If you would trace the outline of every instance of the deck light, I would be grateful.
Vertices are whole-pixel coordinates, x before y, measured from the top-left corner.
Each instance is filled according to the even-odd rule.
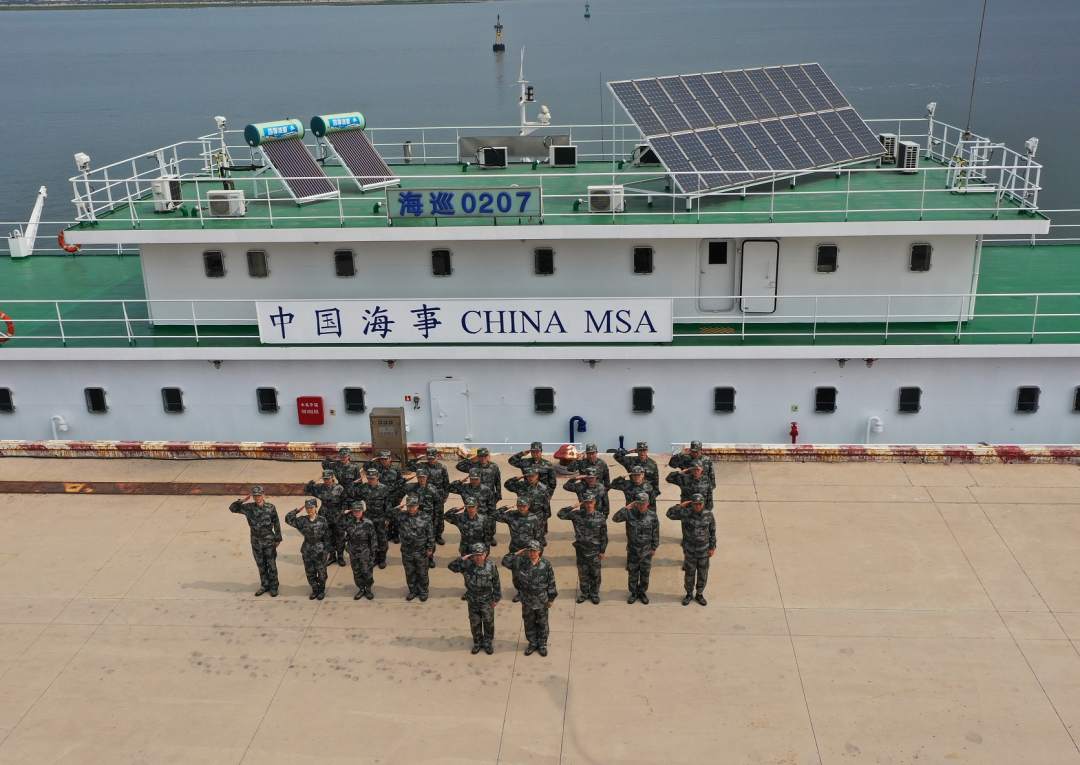
[[[74,159],[77,169],[84,174],[90,170],[91,163],[91,159],[89,155],[82,152],[74,154]]]
[[[1037,137],[1032,137],[1025,141],[1025,148],[1029,157],[1034,157],[1037,151],[1039,140]]]

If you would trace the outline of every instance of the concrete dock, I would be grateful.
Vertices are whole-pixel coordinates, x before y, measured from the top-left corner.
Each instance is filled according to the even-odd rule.
[[[1080,467],[1069,465],[980,465],[717,463],[717,552],[710,575],[708,607],[683,606],[677,524],[662,518],[663,541],[653,570],[650,605],[626,605],[623,529],[613,522],[599,605],[574,603],[576,578],[569,524],[553,519],[547,555],[556,568],[560,593],[551,613],[550,656],[524,656],[519,608],[507,598],[497,609],[496,653],[472,656],[461,579],[444,568],[456,551],[456,529],[448,526],[427,604],[404,602],[404,576],[394,547],[388,569],[376,572],[375,601],[354,601],[350,569],[332,566],[326,601],[308,601],[296,532],[286,527],[279,555],[281,597],[251,597],[259,584],[243,519],[226,510],[232,497],[80,494],[79,482],[289,483],[317,477],[318,464],[244,460],[178,461],[0,458],[0,481],[69,482],[68,494],[0,493],[0,763],[765,763],[977,763],[1080,764]],[[283,518],[299,498],[270,496]],[[660,515],[678,496],[667,484]],[[497,556],[506,550],[506,528],[500,526]],[[571,503],[560,488],[552,507]]]

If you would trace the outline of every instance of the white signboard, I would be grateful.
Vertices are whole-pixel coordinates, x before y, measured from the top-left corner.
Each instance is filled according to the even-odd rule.
[[[260,341],[269,344],[373,344],[476,343],[601,343],[624,342],[640,343],[671,342],[673,329],[671,300],[664,299],[604,300],[560,299],[456,300],[435,299],[402,300],[325,300],[257,302]]]

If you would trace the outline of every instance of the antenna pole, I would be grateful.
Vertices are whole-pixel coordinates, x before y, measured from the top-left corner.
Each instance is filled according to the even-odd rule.
[[[981,47],[983,36],[985,22],[989,0],[983,0],[983,4],[980,22],[977,46],[969,97],[969,106],[965,131],[965,135],[970,135],[972,125],[977,75],[981,52]]]

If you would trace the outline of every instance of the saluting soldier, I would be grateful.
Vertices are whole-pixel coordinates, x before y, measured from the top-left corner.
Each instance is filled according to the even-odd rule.
[[[428,561],[433,556],[435,547],[434,534],[429,515],[420,512],[420,500],[414,495],[408,495],[405,499],[405,512],[397,511],[397,521],[401,542],[401,556],[408,588],[408,593],[405,599],[410,601],[417,597],[422,603],[428,599],[429,591]]]
[[[477,501],[478,512],[484,517],[488,531],[488,537],[485,541],[490,548],[496,546],[495,537],[496,498],[490,487],[482,483],[482,471],[478,468],[474,468],[469,471],[467,481],[458,480],[451,482],[449,489],[450,493],[458,494],[464,500],[472,498]]]
[[[660,487],[659,469],[656,462],[649,457],[647,441],[639,441],[636,445],[635,453],[631,454],[626,450],[621,448],[616,450],[613,455],[616,461],[629,472],[635,466],[641,466],[645,472],[645,480],[656,487]]]
[[[668,466],[675,469],[684,470],[696,462],[700,463],[703,468],[703,475],[708,479],[711,490],[715,490],[716,484],[713,461],[704,454],[702,442],[698,440],[692,440],[687,449],[673,454],[669,461]]]
[[[494,523],[493,516],[479,514],[479,501],[473,496],[469,496],[464,501],[463,507],[451,508],[444,511],[445,520],[458,528],[460,534],[459,555],[464,556],[468,555],[471,548],[478,543],[483,543],[486,551],[488,549],[487,542],[490,534],[489,527],[489,516]],[[462,600],[467,596],[462,595]]]
[[[598,478],[606,490],[610,490],[612,486],[609,468],[605,461],[600,458],[598,448],[595,443],[587,443],[585,447],[585,457],[571,462],[568,467],[571,472],[582,474],[588,467],[596,468],[598,472]]]
[[[321,514],[325,516],[331,530],[331,540],[328,552],[328,563],[335,561],[341,566],[345,565],[344,549],[345,543],[345,512],[344,505],[347,498],[344,488],[335,482],[335,472],[330,469],[324,469],[322,473],[322,480],[319,484],[313,480],[308,482],[304,488],[304,493],[319,500],[321,504]]]
[[[448,563],[449,570],[464,575],[466,590],[465,599],[468,603],[468,616],[473,642],[471,653],[475,655],[482,649],[489,655],[493,654],[494,624],[495,607],[502,598],[500,579],[497,566],[489,560],[487,547],[481,542],[475,542],[468,547],[467,554]]]
[[[513,571],[513,578],[520,590],[524,629],[528,644],[524,651],[525,656],[537,651],[542,656],[547,656],[548,652],[547,644],[549,632],[548,611],[558,594],[556,587],[554,572],[549,562],[542,557],[542,546],[537,540],[531,540],[526,548],[521,550],[516,554],[504,557],[502,563]]]
[[[364,502],[366,509],[366,516],[375,526],[377,537],[377,544],[375,554],[376,565],[381,569],[386,568],[386,558],[389,545],[388,540],[388,523],[389,517],[394,510],[394,506],[390,502],[391,490],[380,482],[378,470],[373,468],[366,471],[366,483],[355,483],[351,490],[351,496]]]
[[[322,600],[325,595],[325,587],[327,578],[326,555],[330,540],[330,527],[325,517],[319,513],[318,503],[316,499],[310,498],[304,502],[305,515],[300,515],[300,508],[293,509],[286,515],[285,522],[299,531],[303,537],[301,552],[305,573],[312,591],[308,598]]]
[[[406,494],[406,481],[412,475],[406,475],[392,465],[392,453],[387,448],[377,451],[375,458],[365,463],[365,473],[373,469],[379,472],[379,482],[389,489],[389,503],[392,508],[398,506]],[[397,516],[393,513],[389,513],[387,520],[387,533],[389,541],[398,543]]]
[[[437,506],[437,511],[435,515],[435,531],[437,544],[441,545],[445,543],[444,536],[444,521],[443,512],[449,492],[450,480],[447,469],[440,459],[440,454],[438,448],[434,446],[428,446],[425,451],[425,455],[409,461],[406,466],[409,471],[417,472],[421,467],[427,470],[430,483],[441,491],[442,498]]]
[[[700,494],[693,494],[690,499],[668,509],[666,514],[668,518],[682,522],[682,545],[684,556],[684,583],[685,595],[681,602],[685,607],[694,598],[700,605],[705,606],[707,602],[703,594],[707,581],[710,561],[716,550],[716,532],[715,519],[711,511],[705,508],[705,497]]]
[[[599,604],[599,589],[601,581],[601,561],[605,558],[608,542],[607,519],[597,508],[596,498],[590,493],[586,493],[577,504],[562,508],[558,513],[559,519],[572,521],[575,537],[574,544],[579,581],[579,591],[576,602],[583,603],[587,598],[594,604]]]
[[[255,593],[256,597],[268,592],[273,597],[277,597],[279,584],[276,562],[276,550],[282,539],[279,517],[274,505],[265,501],[263,487],[257,485],[252,487],[249,494],[232,502],[229,507],[230,512],[243,514],[249,526],[251,550],[260,576],[260,587]]]
[[[627,603],[632,604],[637,600],[646,605],[650,602],[647,594],[650,578],[652,560],[660,544],[659,523],[656,514],[649,509],[650,495],[645,492],[639,492],[635,496],[633,502],[617,511],[612,518],[613,522],[626,523],[628,588],[629,592]]]
[[[443,521],[441,508],[445,499],[445,494],[431,482],[427,470],[419,467],[415,475],[415,482],[406,484],[405,487],[406,493],[416,496],[420,503],[421,512],[426,514],[431,522],[433,534]],[[429,567],[435,567],[435,559],[433,554],[429,559]],[[436,534],[436,543],[438,544],[439,535]]]
[[[509,551],[503,558],[504,566],[516,554],[527,547],[532,542],[538,543],[542,549],[545,545],[545,532],[541,515],[531,512],[528,497],[518,496],[515,510],[505,507],[498,509],[497,521],[506,523],[510,531]],[[515,587],[519,592],[513,597],[514,602],[519,602],[520,598],[520,590],[516,577],[513,581]]]
[[[665,480],[680,487],[680,501],[686,501],[696,494],[701,494],[704,498],[706,509],[712,510],[712,489],[709,480],[704,474],[704,468],[701,462],[693,462],[690,466],[681,471],[670,473]]]
[[[552,491],[556,488],[557,482],[553,463],[543,457],[543,442],[535,441],[530,444],[529,452],[521,451],[511,456],[508,461],[509,465],[521,469],[524,475],[526,468],[534,468],[543,483],[549,486]]]
[[[629,476],[620,476],[612,480],[612,488],[624,492],[625,505],[630,505],[639,493],[643,492],[649,495],[649,508],[655,514],[657,509],[656,500],[659,494],[659,488],[647,481],[644,467],[637,465],[629,468]]]
[[[326,459],[322,461],[322,468],[332,470],[339,484],[347,491],[353,484],[361,479],[361,467],[352,461],[350,448],[343,447],[338,450],[338,460]]]
[[[373,600],[373,571],[378,541],[374,522],[365,517],[365,507],[363,501],[353,500],[349,504],[349,511],[345,517],[345,542],[349,555],[354,581],[358,589],[353,598],[357,600],[363,597]]]
[[[490,452],[485,446],[477,449],[475,457],[461,460],[456,464],[456,471],[468,473],[474,468],[480,471],[482,484],[490,488],[495,503],[502,499],[502,488],[501,473],[498,465],[492,462]]]
[[[553,490],[549,485],[541,481],[538,469],[533,467],[525,467],[524,476],[509,479],[504,483],[505,488],[521,497],[527,497],[532,512],[540,516],[543,522],[544,533],[546,534],[548,521],[551,515],[550,500]]]
[[[597,510],[607,518],[610,513],[608,491],[599,478],[599,472],[595,466],[590,466],[583,469],[580,475],[565,482],[563,488],[575,494],[580,502],[585,494],[592,494],[596,500]]]

